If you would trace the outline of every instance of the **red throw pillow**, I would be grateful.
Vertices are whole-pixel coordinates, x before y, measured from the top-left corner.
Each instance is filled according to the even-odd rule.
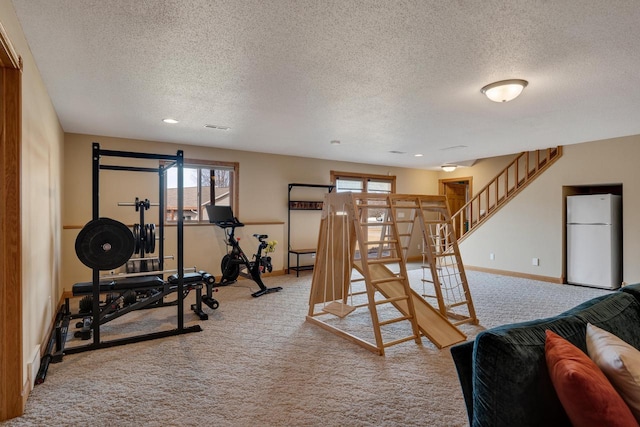
[[[547,329],[546,333],[545,354],[548,368],[551,379],[558,396],[574,427],[586,427],[601,426],[616,427],[639,426],[629,408],[599,368],[585,353],[565,339]]]

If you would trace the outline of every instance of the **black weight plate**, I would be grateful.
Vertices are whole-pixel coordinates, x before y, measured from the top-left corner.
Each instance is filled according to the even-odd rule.
[[[155,224],[150,224],[150,235],[149,239],[151,244],[149,253],[153,253],[155,252],[156,244],[156,228]]]
[[[152,254],[155,250],[156,241],[155,236],[155,224],[146,224],[145,227],[146,234],[145,237],[145,249],[148,254]]]
[[[88,267],[103,270],[109,270],[117,268],[126,263],[132,256],[134,249],[134,238],[130,229],[122,223],[109,218],[102,218],[88,222],[77,236],[75,244],[76,253],[81,262]]]
[[[134,253],[139,255],[141,247],[140,236],[140,225],[138,224],[134,224],[133,228],[134,244]]]

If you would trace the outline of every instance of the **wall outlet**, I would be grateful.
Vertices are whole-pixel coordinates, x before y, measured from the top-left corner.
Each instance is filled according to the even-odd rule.
[[[421,249],[421,245],[419,242],[417,245],[417,249],[420,250]]]
[[[539,258],[532,258],[532,265],[535,266],[539,266]]]
[[[495,255],[494,253],[490,253],[489,255],[489,259],[491,260],[495,260]]]

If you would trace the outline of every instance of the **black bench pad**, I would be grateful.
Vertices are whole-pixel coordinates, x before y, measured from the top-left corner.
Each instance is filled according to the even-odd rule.
[[[150,289],[161,287],[167,283],[157,276],[145,276],[143,277],[133,277],[99,282],[100,292],[109,292],[129,290]],[[85,295],[90,295],[93,291],[93,282],[81,282],[73,285],[72,290],[74,296]],[[205,276],[201,273],[194,272],[184,274],[183,284],[192,284],[202,282]],[[168,283],[173,284],[178,284],[178,276],[175,274],[168,277]]]
[[[183,281],[184,284],[190,284],[199,282],[203,281],[203,273],[193,272],[192,273],[188,273],[184,274]],[[178,282],[178,277],[177,273],[172,275],[168,277],[168,282],[172,284],[177,284]]]
[[[165,283],[163,280],[156,276],[147,276],[145,277],[138,277],[126,278],[109,281],[101,281],[99,284],[100,288],[100,292],[108,292],[126,290],[155,288],[162,287]],[[74,296],[83,295],[90,295],[93,291],[93,282],[81,282],[73,285],[72,290]]]

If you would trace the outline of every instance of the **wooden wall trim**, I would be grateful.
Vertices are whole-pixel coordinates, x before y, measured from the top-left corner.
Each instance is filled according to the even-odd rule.
[[[465,269],[506,276],[515,277],[546,282],[554,283],[559,284],[563,284],[565,280],[561,277],[556,277],[537,275],[517,272],[511,271],[494,269],[481,267],[469,266],[465,265]]]
[[[284,221],[249,221],[243,222],[245,226],[266,225],[284,225]],[[204,226],[209,227],[213,227],[214,225],[210,223],[201,223],[184,223],[185,228],[190,227],[199,227]],[[85,227],[82,225],[63,225],[63,230],[77,229],[79,230]],[[176,227],[176,223],[165,223],[165,227]],[[129,227],[133,227],[133,224],[128,224]]]
[[[2,208],[0,212],[0,421],[16,417],[22,415],[26,399],[23,395],[22,306],[22,251],[21,228],[21,114],[21,60],[16,54],[3,28],[0,24],[0,95],[0,204]]]
[[[0,22],[0,66],[5,68],[16,69],[22,69],[21,58],[18,56],[9,39],[3,25]]]

